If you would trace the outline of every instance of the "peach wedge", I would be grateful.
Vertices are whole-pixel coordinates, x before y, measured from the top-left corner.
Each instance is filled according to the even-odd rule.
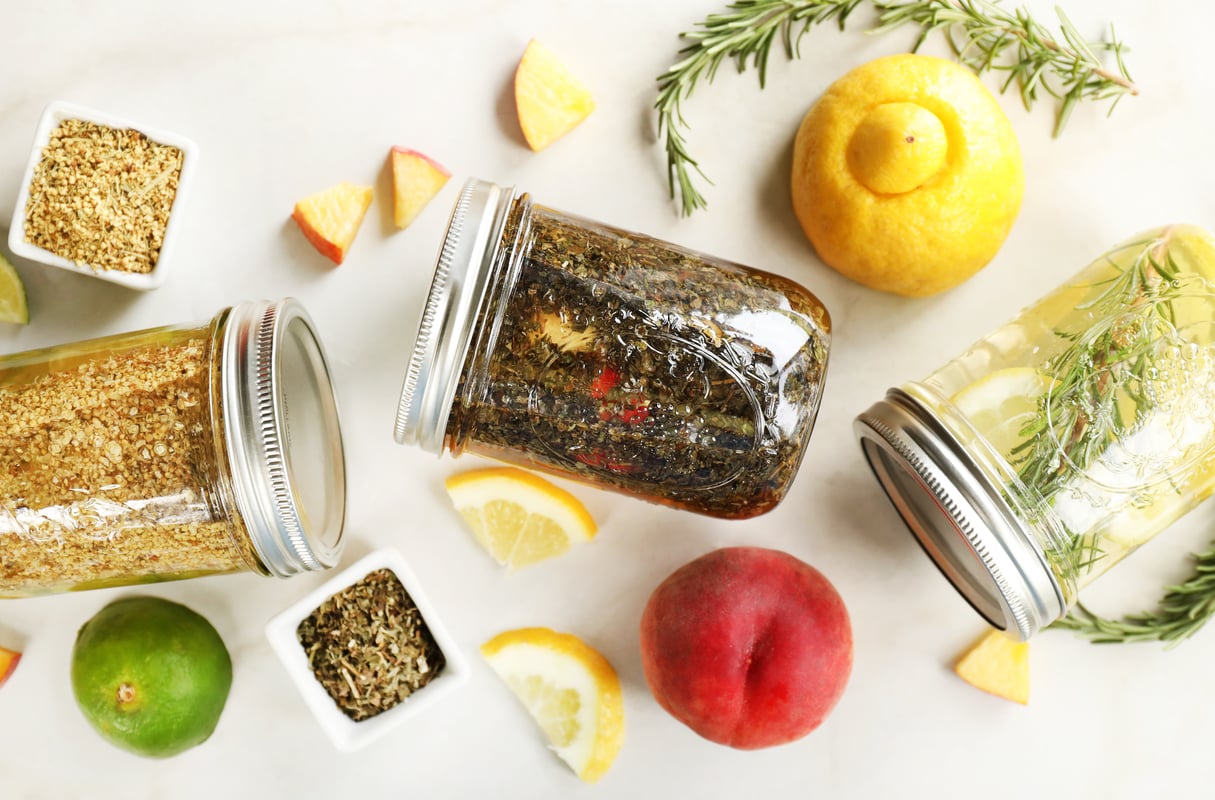
[[[335,186],[304,198],[296,204],[292,216],[309,242],[323,255],[338,265],[342,263],[356,236],[372,200],[372,187],[344,182]]]
[[[993,630],[986,634],[961,656],[955,666],[955,673],[972,686],[1002,698],[1024,705],[1028,703],[1030,684],[1029,661],[1029,646],[1027,642],[1014,640],[1001,631]]]
[[[16,668],[21,658],[21,653],[1,647],[0,648],[0,687],[9,679]]]
[[[528,44],[516,70],[514,85],[517,113],[524,137],[531,149],[538,152],[565,135],[582,122],[594,110],[594,101],[588,88],[580,81],[545,47],[533,39]]]
[[[437,162],[425,155],[412,149],[393,147],[390,154],[393,180],[394,204],[394,221],[397,229],[407,228],[419,214],[449,180],[450,172]]]

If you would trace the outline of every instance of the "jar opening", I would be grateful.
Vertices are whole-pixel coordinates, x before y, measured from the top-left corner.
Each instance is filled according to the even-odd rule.
[[[278,396],[282,431],[284,462],[302,527],[314,531],[312,548],[322,559],[338,549],[345,509],[345,486],[344,463],[336,403],[320,345],[311,328],[300,318],[292,318],[284,328],[279,355],[281,386]]]
[[[1003,630],[1007,625],[999,600],[999,588],[968,543],[968,537],[961,527],[961,523],[947,512],[943,504],[917,473],[909,468],[905,460],[895,457],[871,440],[863,440],[862,447],[871,467],[888,498],[932,560],[975,610],[992,625]],[[954,535],[935,536],[934,531],[952,529]]]
[[[904,391],[891,390],[885,398],[856,419],[855,428],[865,457],[888,498],[931,559],[969,604],[993,626],[1025,639],[1061,616],[1066,608],[1064,589],[1037,543],[996,485],[987,479],[959,442],[942,427],[925,407]]]
[[[281,577],[334,566],[340,558],[345,512],[346,479],[343,448],[336,399],[321,345],[303,307],[295,300],[245,303],[230,310],[224,335],[222,383],[224,424],[235,500],[260,560],[271,574]]]

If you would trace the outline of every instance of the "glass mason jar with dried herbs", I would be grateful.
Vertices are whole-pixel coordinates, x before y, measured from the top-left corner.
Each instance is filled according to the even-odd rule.
[[[1215,239],[1197,226],[1178,225],[1146,232],[1112,249],[1061,287],[921,381],[905,383],[857,418],[856,429],[872,470],[902,517],[944,574],[981,615],[997,627],[1025,637],[1065,615],[1081,589],[1215,491]]]
[[[297,301],[250,302],[221,311],[207,324],[168,326],[0,357],[0,597],[15,597],[247,570],[280,577],[334,566],[340,553],[345,511],[345,466],[336,404],[323,351],[310,319]]]
[[[810,292],[789,280],[538,205],[527,195],[474,179],[462,191],[448,227],[404,383],[395,430],[397,442],[416,442],[432,452],[473,452],[687,510],[727,518],[746,518],[771,510],[785,495],[802,459],[820,401],[828,353],[830,322],[825,308]]]

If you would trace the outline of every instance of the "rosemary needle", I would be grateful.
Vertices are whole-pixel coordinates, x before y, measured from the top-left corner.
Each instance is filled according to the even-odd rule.
[[[848,16],[863,0],[735,0],[724,13],[712,14],[698,24],[698,29],[680,35],[691,42],[679,51],[680,60],[658,78],[658,128],[660,136],[665,134],[670,195],[680,199],[684,217],[707,205],[695,184],[692,171],[709,180],[689,152],[684,134],[688,124],[682,115],[681,104],[692,92],[701,78],[711,84],[724,59],[733,59],[740,73],[746,70],[749,61],[757,68],[761,89],[765,86],[768,60],[773,45],[779,37],[788,59],[800,58],[800,40],[814,24],[835,19],[842,31]]]
[[[979,74],[989,70],[1006,71],[1009,75],[1000,88],[1002,93],[1015,83],[1027,110],[1031,109],[1041,89],[1058,100],[1054,136],[1062,132],[1076,103],[1085,99],[1097,101],[1113,99],[1110,112],[1122,96],[1139,93],[1128,72],[1123,57],[1125,46],[1114,37],[1112,26],[1109,41],[1096,43],[1086,41],[1061,9],[1057,7],[1062,43],[1023,9],[1010,12],[988,0],[903,0],[894,2],[874,1],[880,13],[879,23],[872,33],[882,33],[909,23],[918,25],[922,31],[912,51],[917,50],[932,31],[941,30],[958,60]],[[1105,69],[1097,53],[1102,51],[1112,53],[1117,71]],[[1009,51],[1016,51],[1011,60],[1001,61]]]
[[[1015,84],[1028,109],[1044,91],[1058,100],[1054,134],[1061,132],[1079,100],[1117,99],[1138,92],[1123,61],[1124,46],[1114,38],[1102,43],[1088,42],[1059,9],[1060,36],[1053,36],[1022,8],[1011,12],[987,0],[871,0],[880,17],[873,33],[884,33],[909,23],[921,28],[914,50],[935,30],[945,34],[959,61],[977,72],[996,70],[1009,72],[1000,92]],[[711,84],[721,64],[729,58],[741,73],[751,64],[757,69],[761,89],[766,83],[768,59],[777,40],[790,60],[800,57],[800,40],[815,24],[832,21],[843,31],[848,17],[864,0],[734,0],[723,12],[710,15],[680,37],[688,43],[679,51],[679,60],[658,78],[658,134],[665,137],[669,191],[685,217],[708,205],[696,184],[696,176],[711,183],[689,150],[686,135],[689,126],[682,114],[681,104],[702,80]],[[1116,71],[1105,68],[1097,55],[1104,51],[1114,56]]]

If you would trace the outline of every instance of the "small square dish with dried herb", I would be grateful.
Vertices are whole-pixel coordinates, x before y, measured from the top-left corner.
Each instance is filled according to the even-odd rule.
[[[183,201],[198,159],[197,146],[185,137],[141,125],[74,104],[55,102],[47,106],[40,120],[16,204],[8,241],[12,252],[22,258],[107,280],[141,291],[161,286],[173,261]]]
[[[275,617],[266,627],[266,636],[319,723],[339,750],[348,751],[360,748],[438,702],[462,684],[468,674],[465,663],[418,586],[418,582],[400,554],[389,547],[369,554]]]

